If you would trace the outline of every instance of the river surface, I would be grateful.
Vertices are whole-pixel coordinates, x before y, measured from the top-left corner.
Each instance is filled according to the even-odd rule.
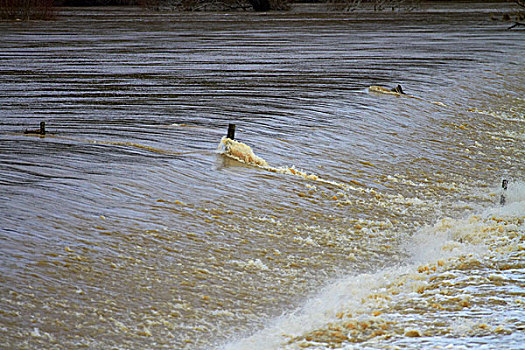
[[[490,19],[490,10],[457,9],[403,13],[319,14],[310,13],[242,14],[221,13],[157,14],[135,9],[65,9],[55,22],[0,22],[0,349],[274,349],[431,348],[520,349],[525,343],[525,31]],[[221,142],[229,123],[235,123],[238,143],[266,162],[257,164],[229,153]],[[391,88],[401,83],[406,96],[369,92],[371,84]],[[24,134],[25,129],[36,129],[45,120],[47,135]],[[502,190],[502,179],[509,179],[508,190]]]

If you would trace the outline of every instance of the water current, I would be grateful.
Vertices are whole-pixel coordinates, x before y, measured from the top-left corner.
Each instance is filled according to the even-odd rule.
[[[517,349],[525,345],[525,31],[491,19],[489,10],[450,6],[449,10],[351,14],[309,13],[215,13],[163,14],[134,9],[65,9],[56,21],[0,22],[0,349],[237,349],[468,348]],[[406,95],[382,94],[368,90],[371,85],[391,88],[401,83]],[[24,134],[24,130],[37,128],[45,120],[47,135]],[[229,122],[237,125],[235,142],[224,138]],[[502,179],[509,179],[508,190],[501,189]]]

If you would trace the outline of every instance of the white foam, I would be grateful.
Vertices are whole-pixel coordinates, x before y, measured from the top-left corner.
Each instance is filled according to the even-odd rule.
[[[220,348],[226,350],[259,350],[282,349],[287,340],[333,321],[337,319],[337,315],[341,310],[357,312],[365,311],[362,300],[372,293],[383,293],[392,277],[408,272],[407,267],[397,267],[376,273],[353,276],[338,280],[324,289],[320,294],[308,300],[303,307],[290,314],[284,315],[271,321],[266,328],[246,338],[238,340],[228,344]],[[366,305],[366,310],[370,309],[373,305]],[[379,304],[383,300],[374,300]]]
[[[393,298],[411,298],[411,294],[426,286],[428,275],[424,273],[431,263],[434,269],[440,266],[446,267],[446,260],[464,256],[472,256],[476,255],[480,258],[489,251],[506,251],[500,247],[506,246],[510,249],[520,249],[511,238],[506,238],[505,233],[525,230],[525,184],[521,182],[511,182],[507,191],[508,198],[507,205],[489,208],[477,215],[472,215],[462,219],[444,218],[432,226],[424,227],[407,240],[407,251],[411,253],[411,258],[404,266],[392,267],[373,273],[347,276],[332,283],[315,296],[307,300],[304,305],[292,313],[286,314],[270,321],[265,328],[248,337],[234,341],[220,348],[226,350],[259,350],[297,348],[292,344],[287,344],[289,340],[336,321],[341,318],[341,314],[351,314],[355,317],[370,317],[371,311],[379,307],[383,307]],[[370,298],[374,295],[383,296],[378,298]]]
[[[244,269],[251,271],[261,271],[268,270],[268,266],[263,263],[260,259],[250,259],[246,261],[234,260],[230,262]]]
[[[243,143],[224,137],[220,140],[217,150],[219,153],[243,163],[266,170],[267,171],[279,174],[297,176],[305,179],[327,184],[335,186],[340,188],[349,190],[350,189],[358,191],[365,191],[362,189],[356,188],[352,186],[338,182],[324,179],[314,174],[306,172],[293,166],[289,167],[284,166],[278,167],[273,167],[268,164],[266,160],[256,155],[251,148],[251,147]]]

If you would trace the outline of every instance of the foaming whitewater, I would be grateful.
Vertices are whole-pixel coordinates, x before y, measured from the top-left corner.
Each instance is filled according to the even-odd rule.
[[[359,182],[354,180],[349,180],[352,184],[329,180],[315,174],[298,169],[294,166],[289,167],[285,166],[275,167],[269,165],[267,161],[255,154],[250,146],[238,141],[223,137],[218,145],[217,152],[222,155],[235,160],[241,163],[259,168],[266,171],[279,174],[295,176],[318,183],[334,186],[343,191],[334,196],[331,199],[338,199],[342,205],[351,204],[348,194],[350,192],[365,194],[373,196],[371,200],[375,201],[377,206],[385,207],[389,206],[393,203],[400,204],[413,205],[424,204],[424,202],[417,198],[407,198],[400,194],[393,194],[383,193],[377,190],[367,187]],[[388,177],[389,181],[398,182],[406,182],[416,186],[416,184],[407,180],[398,179],[389,175]],[[309,187],[315,191],[316,187]]]
[[[218,148],[219,152],[228,156],[243,163],[251,165],[260,167],[264,169],[268,169],[269,167],[267,162],[259,156],[255,155],[253,151],[249,146],[245,144],[229,138],[223,137],[220,143]]]
[[[256,155],[251,148],[251,147],[241,142],[225,137],[223,137],[220,142],[218,148],[219,153],[243,163],[249,165],[261,168],[267,171],[280,174],[297,176],[305,179],[328,184],[344,189],[355,189],[352,186],[338,182],[324,179],[314,174],[309,174],[302,170],[295,168],[295,166],[289,167],[273,167],[268,164],[266,160]]]
[[[385,348],[397,345],[404,347],[420,348],[426,343],[446,347],[477,345],[493,346],[495,337],[507,336],[506,345],[523,344],[524,337],[516,322],[506,318],[506,314],[523,314],[525,285],[516,282],[522,280],[525,244],[525,182],[513,182],[509,188],[506,206],[495,206],[461,219],[443,218],[431,226],[426,226],[413,233],[407,232],[405,245],[409,254],[405,263],[374,272],[348,276],[335,281],[316,295],[307,300],[299,309],[270,321],[264,329],[250,336],[222,346],[224,350],[306,349],[360,348],[364,347]],[[509,294],[506,302],[490,293],[489,289],[496,289]],[[508,306],[501,312],[501,302]]]

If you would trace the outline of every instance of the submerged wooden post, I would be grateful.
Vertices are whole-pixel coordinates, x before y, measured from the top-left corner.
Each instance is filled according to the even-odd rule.
[[[46,134],[45,127],[45,123],[46,122],[42,121],[40,123],[40,128],[35,130],[31,130],[27,129],[23,132],[26,134],[35,134],[44,135]]]
[[[236,125],[231,123],[228,126],[227,138],[234,140],[235,135],[235,131]]]
[[[505,192],[506,191],[508,187],[508,180],[504,179],[502,181],[502,187]],[[505,205],[506,201],[505,195],[504,192],[500,197],[500,203],[501,205]]]

